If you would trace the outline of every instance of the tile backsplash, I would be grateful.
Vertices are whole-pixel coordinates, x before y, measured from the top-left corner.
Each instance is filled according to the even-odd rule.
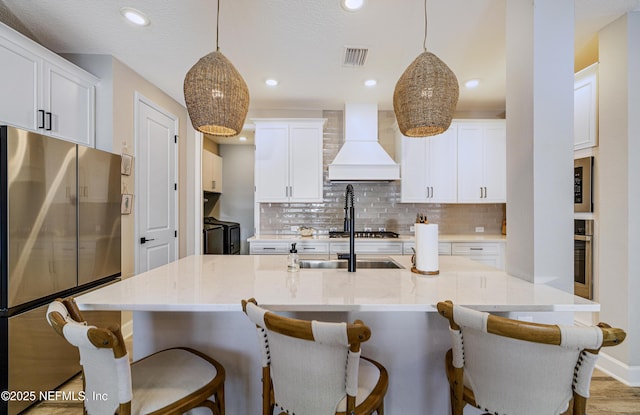
[[[401,234],[410,234],[410,227],[414,224],[417,213],[425,213],[431,223],[437,223],[441,234],[475,233],[476,227],[484,227],[484,233],[497,234],[501,232],[502,220],[506,217],[505,204],[432,204],[400,203],[400,181],[386,183],[352,183],[355,194],[356,230],[361,230],[366,227],[376,231],[381,228]],[[321,232],[327,232],[333,228],[339,230],[343,229],[345,183],[333,183],[328,180],[328,165],[334,158],[344,141],[343,111],[324,111],[322,116],[328,119],[324,129],[323,152],[324,166],[324,199],[322,203],[260,203],[260,233],[265,234],[292,234],[291,226],[311,226]],[[395,160],[395,143],[393,125],[395,118],[392,111],[379,111],[379,142]]]

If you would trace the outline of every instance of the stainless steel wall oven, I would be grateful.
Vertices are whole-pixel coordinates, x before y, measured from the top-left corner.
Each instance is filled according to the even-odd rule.
[[[589,299],[593,299],[593,220],[588,220],[576,219],[574,222],[574,294]]]

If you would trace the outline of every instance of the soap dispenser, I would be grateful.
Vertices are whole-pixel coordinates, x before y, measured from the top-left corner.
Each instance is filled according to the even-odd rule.
[[[292,243],[291,248],[289,252],[287,265],[287,271],[292,272],[296,272],[300,270],[299,258],[298,255],[296,247],[296,243]]]

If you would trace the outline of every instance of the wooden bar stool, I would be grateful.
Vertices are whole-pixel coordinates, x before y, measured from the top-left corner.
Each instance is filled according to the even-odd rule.
[[[567,413],[573,400],[573,415],[584,415],[593,370],[601,347],[619,345],[627,336],[622,329],[611,327],[603,323],[593,327],[583,327],[541,324],[509,319],[459,306],[449,301],[437,303],[437,307],[440,314],[449,320],[452,345],[445,358],[447,377],[450,385],[452,414],[462,415],[464,406],[470,404],[491,414],[520,415],[555,415]]]
[[[371,330],[360,321],[350,324],[300,320],[283,317],[259,307],[254,299],[242,301],[243,309],[249,318],[257,327],[262,354],[263,415],[272,415],[275,407],[281,414],[314,415],[344,414],[351,415],[384,414],[383,402],[388,385],[388,375],[386,369],[377,362],[360,356],[360,344],[370,338]]]
[[[88,325],[84,320],[73,299],[59,300],[51,302],[47,311],[47,319],[52,327],[71,344],[79,349],[83,375],[85,398],[85,413],[94,414],[112,414],[116,412],[120,415],[139,414],[180,414],[197,407],[208,407],[214,415],[224,415],[224,389],[225,371],[222,365],[210,357],[193,349],[183,348],[173,348],[158,352],[133,363],[129,363],[129,358],[119,326],[106,329]]]

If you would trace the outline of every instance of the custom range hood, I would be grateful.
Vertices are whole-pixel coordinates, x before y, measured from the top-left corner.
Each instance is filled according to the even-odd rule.
[[[376,104],[347,103],[344,110],[345,142],[333,161],[328,167],[329,180],[334,181],[391,181],[400,179],[400,167],[388,154],[378,142],[378,109]]]

